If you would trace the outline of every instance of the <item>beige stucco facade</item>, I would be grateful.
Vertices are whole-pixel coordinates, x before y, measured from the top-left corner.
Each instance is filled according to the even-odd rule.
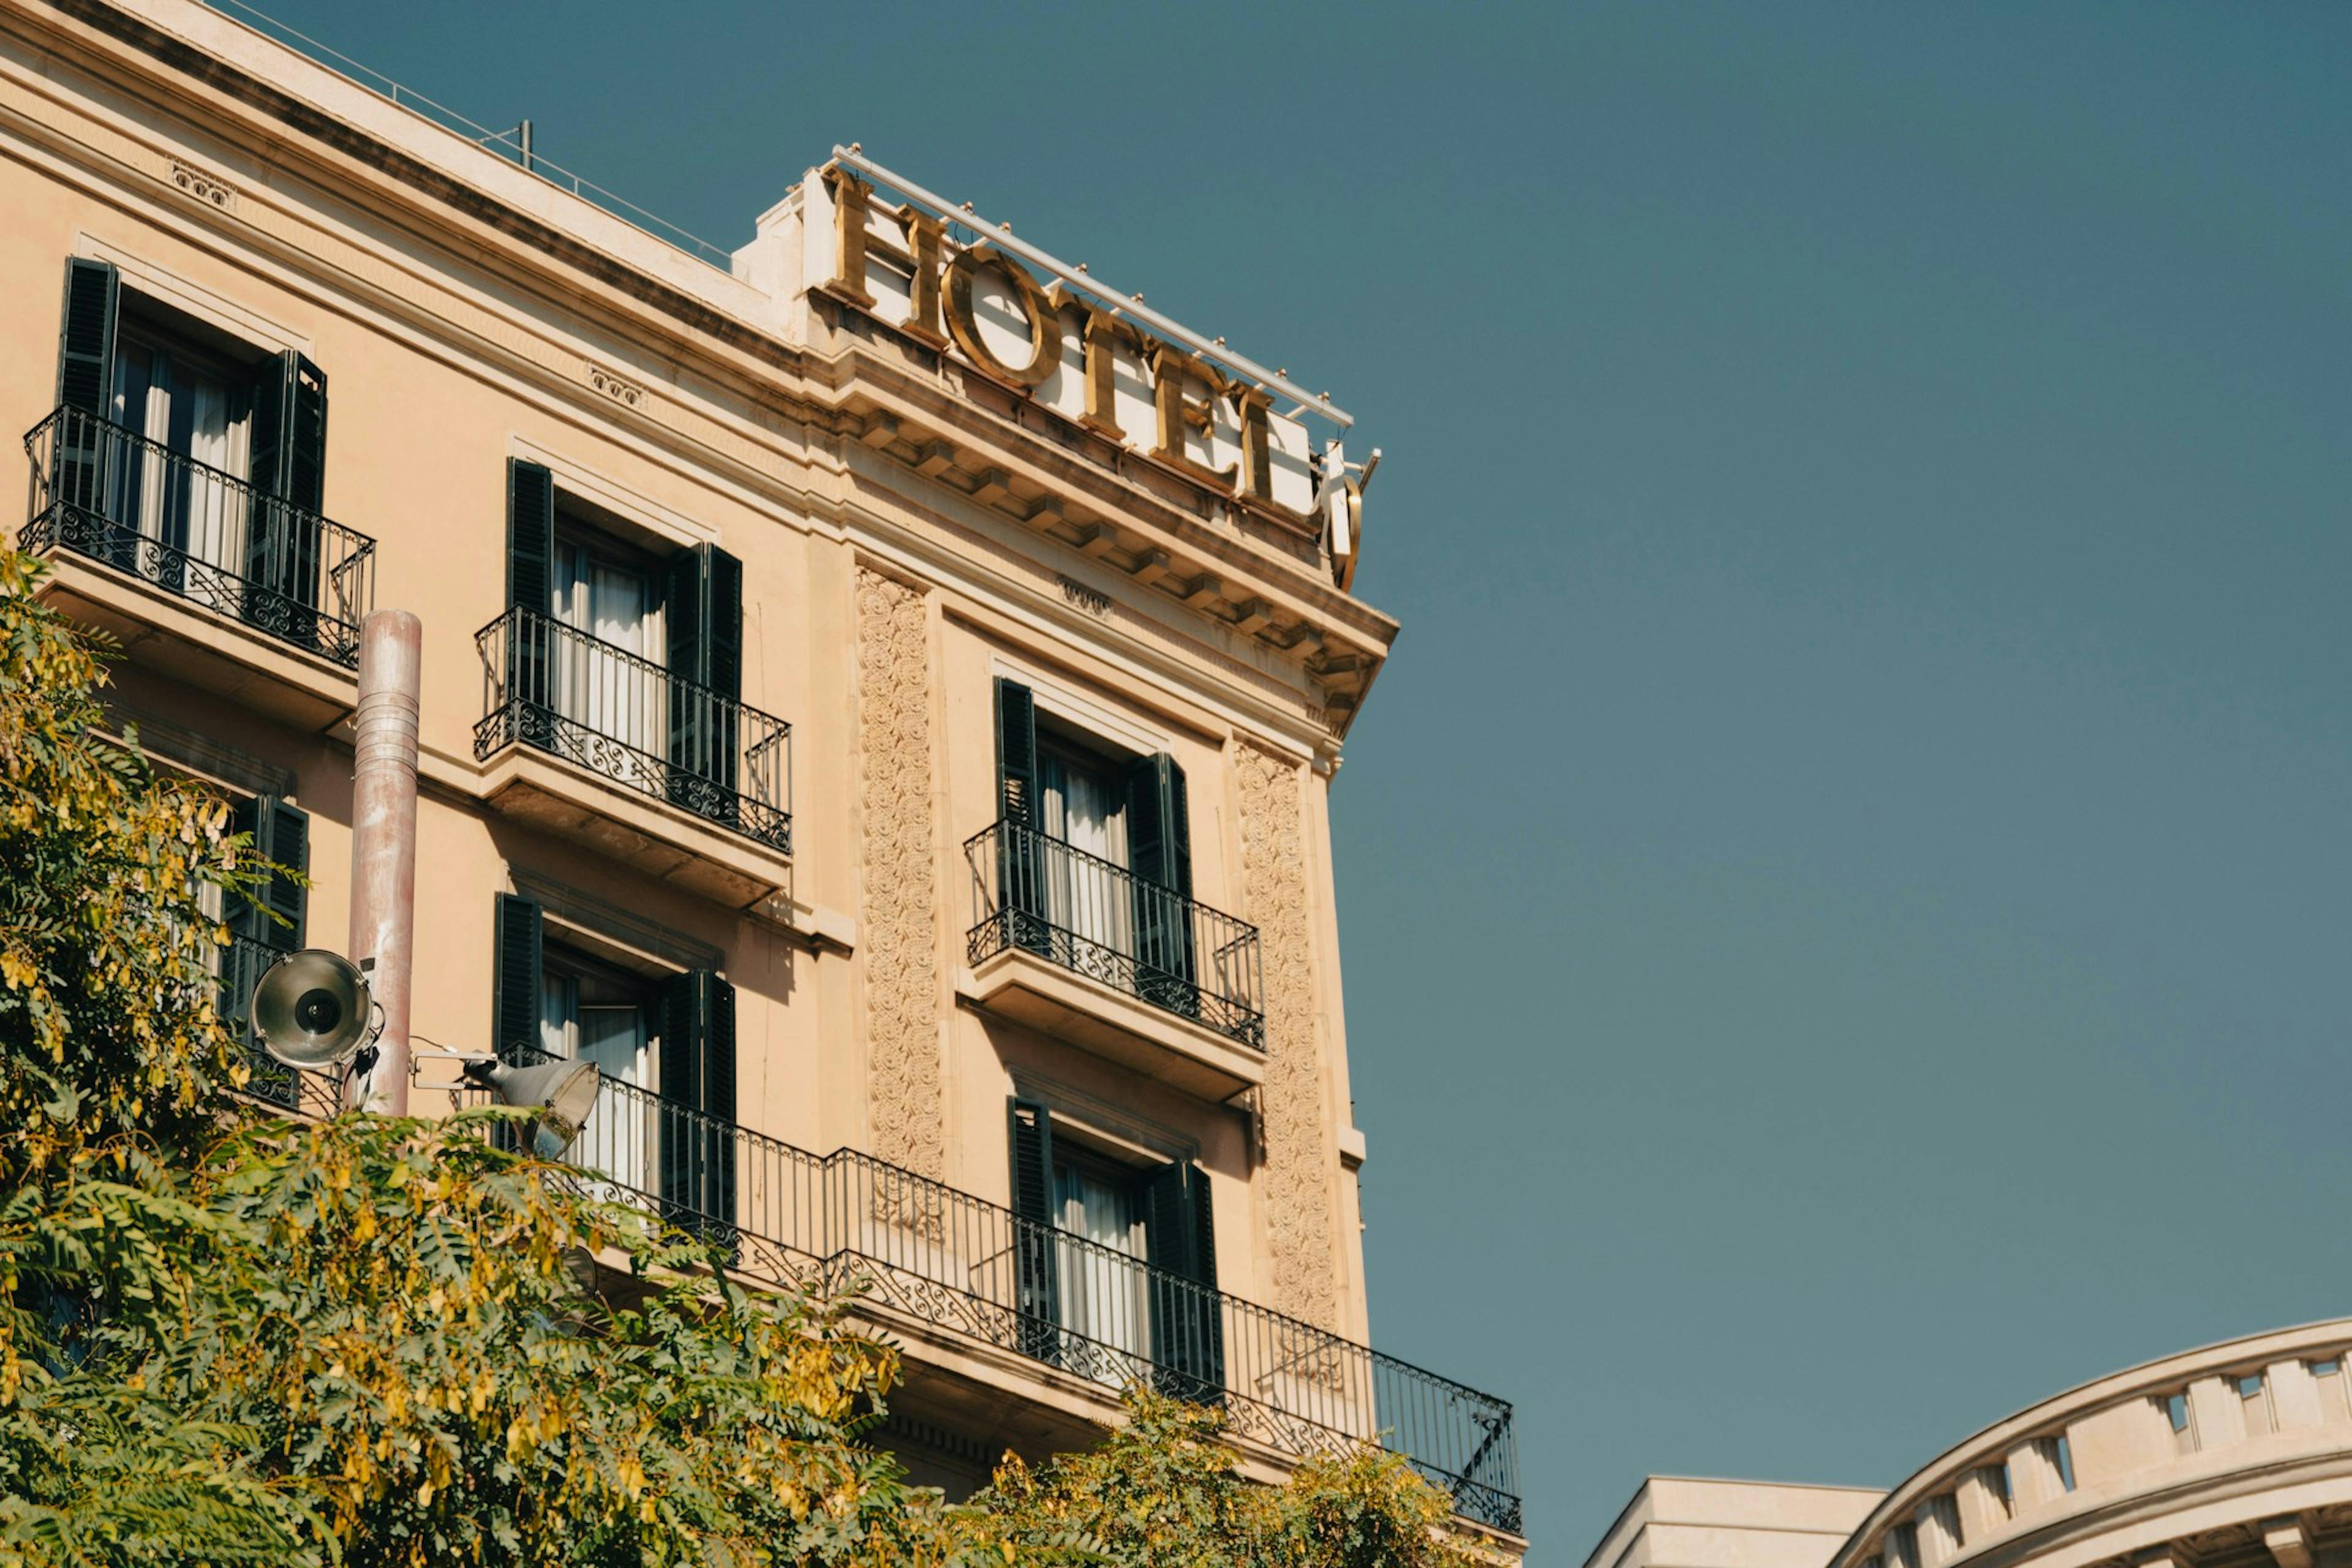
[[[1066,299],[1067,363],[1040,385],[1012,384],[908,315],[898,206],[873,193],[871,271],[901,293],[861,307],[830,268],[841,234],[825,171],[800,182],[730,261],[699,258],[216,13],[182,0],[0,7],[0,405],[30,430],[61,409],[59,303],[70,260],[105,264],[122,345],[151,341],[142,404],[115,378],[89,424],[58,423],[18,456],[53,598],[125,642],[118,708],[159,756],[231,792],[281,800],[307,819],[306,945],[346,945],[354,669],[329,635],[272,627],[245,564],[282,502],[298,563],[297,616],[396,606],[424,623],[414,1033],[420,1047],[492,1050],[506,895],[533,910],[541,995],[562,952],[587,967],[568,995],[709,972],[730,996],[731,1081],[693,1136],[734,1141],[712,1192],[752,1274],[782,1258],[880,1260],[900,1281],[875,1302],[915,1363],[896,1430],[919,1474],[967,1485],[1007,1446],[1042,1451],[1110,1418],[1117,1369],[1207,1377],[1268,1473],[1318,1444],[1389,1436],[1463,1497],[1465,1523],[1517,1551],[1507,1405],[1370,1354],[1328,805],[1346,732],[1397,627],[1339,585],[1298,419],[1276,417],[1265,458],[1214,379],[1125,339],[1106,363],[1118,396],[1086,416],[1086,302]],[[717,556],[740,565],[740,637],[709,719],[687,721],[673,598],[614,624],[644,646],[611,655],[604,618],[553,626],[536,699],[491,627],[569,613],[517,600],[518,473],[552,483],[557,552],[579,550],[578,595],[663,563]],[[1182,1167],[1194,1305],[1165,1308],[1159,1211],[1136,1218],[1133,1270],[1118,1237],[1045,1265],[1024,1253],[1009,1105],[1044,1107],[1075,1191]],[[1111,889],[1095,913],[982,862],[1008,807],[1005,683],[1025,692],[1043,742],[1125,780],[1096,859],[1048,844],[1039,877]],[[325,440],[317,504],[268,497],[258,473],[264,392],[236,389],[281,362],[322,373]],[[1188,879],[1145,886],[1135,768],[1172,769]],[[659,1188],[676,1098],[648,1032],[623,1184]],[[109,499],[67,508],[73,429],[132,445]],[[1209,411],[1155,451],[1154,363]],[[348,578],[317,563],[314,511],[370,545]],[[1083,1355],[1068,1301],[1089,1290],[1126,1316]],[[1064,1302],[1047,1354],[1018,1320],[1046,1277]],[[724,750],[716,807],[677,739],[680,724]],[[996,269],[972,312],[1002,341],[1015,291]],[[210,436],[200,373],[231,381],[231,436]],[[213,493],[233,498],[235,547],[199,539]],[[423,1062],[414,1108],[436,1109],[447,1064]],[[824,1196],[819,1219],[788,1203],[783,1170]],[[919,1194],[868,1203],[879,1161]],[[1093,795],[1035,778],[1072,823]],[[193,416],[215,479],[165,426]],[[1256,496],[1226,466],[1278,468]],[[959,1224],[1003,1242],[960,1251]]]

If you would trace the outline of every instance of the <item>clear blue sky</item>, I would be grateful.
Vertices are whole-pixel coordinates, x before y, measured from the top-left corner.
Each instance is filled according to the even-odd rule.
[[[1377,1342],[1396,1353],[1516,1399],[1537,1561],[1574,1564],[1647,1470],[1889,1484],[1974,1427],[2078,1380],[2199,1342],[2352,1310],[2346,1214],[2352,999],[2352,7],[2274,5],[1292,6],[401,5],[273,0],[276,13],[489,125],[532,116],[543,153],[723,244],[842,140],[1339,398],[1383,448],[1360,588],[1407,628],[1353,738],[1335,807]]]

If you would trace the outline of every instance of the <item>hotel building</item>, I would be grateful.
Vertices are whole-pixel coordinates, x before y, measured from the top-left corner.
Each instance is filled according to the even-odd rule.
[[[1363,468],[1334,405],[845,149],[788,190],[731,253],[690,239],[423,100],[189,0],[0,0],[0,277],[6,300],[0,400],[25,433],[23,547],[48,559],[50,600],[121,640],[118,714],[163,763],[219,786],[269,854],[311,874],[271,890],[284,926],[233,908],[223,991],[236,998],[278,950],[348,946],[357,649],[371,610],[410,610],[423,625],[413,1043],[595,1061],[601,1098],[571,1158],[605,1187],[719,1238],[750,1282],[870,1281],[857,1310],[904,1345],[909,1371],[885,1436],[921,1480],[967,1491],[1007,1447],[1034,1457],[1091,1442],[1131,1381],[1223,1405],[1255,1474],[1352,1440],[1393,1447],[1452,1495],[1463,1528],[1516,1558],[1521,1528],[1509,1405],[1370,1349],[1327,801],[1346,737],[1397,626],[1350,592]],[[255,1086],[295,1110],[331,1102],[333,1086],[275,1069]],[[449,1063],[421,1061],[412,1108],[440,1107]]]
[[[2124,1371],[2045,1400],[1958,1443],[1890,1490],[1658,1478],[1646,1480],[1587,1560],[1584,1568],[2346,1568],[2352,1557],[2352,1318],[2234,1340]]]

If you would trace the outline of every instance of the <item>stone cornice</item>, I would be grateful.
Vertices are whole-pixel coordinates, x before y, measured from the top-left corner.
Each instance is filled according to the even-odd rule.
[[[705,449],[710,442],[655,416],[654,403],[703,404],[694,423],[770,425],[777,418],[838,443],[855,479],[854,442],[896,460],[908,480],[952,475],[951,493],[989,504],[991,483],[1003,484],[1000,510],[1223,628],[1297,663],[1334,740],[1344,735],[1398,629],[1395,621],[1330,585],[1306,536],[1251,513],[1139,453],[1087,454],[1092,436],[1040,408],[1033,413],[983,379],[842,336],[820,354],[785,341],[775,324],[749,317],[785,309],[743,282],[424,121],[313,61],[282,85],[226,54],[278,47],[210,11],[190,6],[184,30],[228,29],[218,55],[181,35],[165,0],[0,0],[0,23],[44,62],[120,88],[178,118],[192,143],[226,148],[257,166],[241,175],[247,195],[291,180],[315,201],[363,210],[370,223],[409,232],[448,263],[549,299],[580,341],[581,379],[617,421],[671,425],[666,437]],[[709,448],[741,481],[740,454]],[[237,227],[232,203],[215,205],[215,221]],[[873,340],[897,339],[894,330],[867,321]],[[740,314],[717,301],[740,293]],[[896,437],[900,424],[927,443]],[[720,397],[685,389],[698,380]],[[930,442],[953,445],[944,462]]]

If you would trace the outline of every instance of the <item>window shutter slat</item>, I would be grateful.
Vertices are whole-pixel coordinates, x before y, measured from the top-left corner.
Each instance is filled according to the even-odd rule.
[[[1206,1172],[1194,1165],[1188,1172],[1191,1214],[1194,1227],[1193,1278],[1204,1289],[1195,1298],[1192,1328],[1194,1358],[1188,1369],[1199,1379],[1199,1399],[1211,1403],[1222,1396],[1224,1386],[1223,1303],[1218,1295],[1213,1197]]]
[[[286,634],[299,644],[314,645],[315,617],[307,613],[319,604],[327,383],[322,373],[304,356],[289,351],[278,356],[256,385],[248,430],[248,467],[257,495],[247,519],[245,575],[249,585],[242,603],[244,618]]]
[[[232,807],[232,830],[249,835],[254,854],[273,865],[257,900],[236,897],[226,921],[235,935],[279,952],[299,951],[304,944],[307,912],[307,889],[297,876],[307,873],[308,814],[278,797],[264,795],[240,799]]]
[[[1185,1167],[1181,1162],[1159,1167],[1145,1182],[1146,1256],[1152,1266],[1189,1279],[1192,1277],[1193,1225],[1190,1215]]]
[[[58,405],[103,418],[108,416],[119,315],[119,275],[112,264],[77,258],[68,260],[59,352]]]
[[[272,871],[268,895],[272,911],[285,923],[272,922],[275,934],[289,952],[300,949],[306,941],[307,906],[308,837],[308,814],[278,797],[264,797],[267,854],[278,868]]]
[[[1038,778],[1039,767],[1033,692],[1026,685],[1001,677],[995,679],[996,746],[1000,785],[1000,827],[997,833],[997,895],[1012,943],[1038,952],[1051,951],[1052,936],[1045,908],[1044,852],[1035,834],[1042,826]]]
[[[734,1233],[734,1172],[733,1120],[736,1103],[736,988],[709,970],[694,970],[670,977],[661,994],[660,1097],[698,1114],[666,1113],[660,1118],[662,1191],[666,1212],[672,1222],[709,1239],[731,1245]]]
[[[698,679],[730,701],[740,700],[742,679],[742,568],[740,561],[713,544],[700,547],[707,559],[705,576],[708,609],[704,664]]]
[[[741,562],[708,542],[676,554],[667,564],[664,598],[668,670],[707,690],[675,689],[668,708],[668,760],[683,776],[674,780],[673,797],[709,815],[709,792],[698,786],[704,780],[731,793],[735,789],[738,744],[736,703],[740,698],[742,665]]]
[[[555,489],[551,471],[543,466],[519,458],[509,458],[508,480],[508,550],[507,602],[509,607],[520,607],[542,616],[552,614],[553,538]]]
[[[240,895],[231,897],[225,921],[234,936],[249,942],[267,943],[269,922],[265,912],[266,898],[259,902]],[[260,797],[240,797],[231,806],[231,828],[234,833],[248,837],[255,855],[266,858],[265,835],[260,817],[263,807]]]
[[[737,1104],[736,1056],[736,987],[708,972],[704,973],[705,1018],[701,1109],[710,1120],[702,1124],[706,1140],[701,1183],[704,1213],[712,1222],[705,1234],[731,1245],[735,1235],[735,1157],[734,1123]]]
[[[1134,873],[1133,896],[1139,989],[1147,1000],[1190,1016],[1198,1013],[1190,900],[1192,885],[1187,792],[1182,769],[1164,752],[1137,761],[1129,771],[1128,828],[1130,868]]]
[[[1219,1397],[1223,1385],[1222,1332],[1214,1286],[1213,1227],[1206,1174],[1199,1167],[1178,1161],[1154,1172],[1145,1185],[1147,1257],[1156,1271],[1150,1296],[1150,1331],[1156,1385],[1173,1397],[1206,1402]]]
[[[1037,750],[1033,692],[1026,686],[1002,677],[996,679],[996,744],[1000,787],[1000,816],[1004,821],[1032,827],[1039,826],[1037,805]]]
[[[1213,1290],[1217,1284],[1213,1212],[1210,1184],[1206,1173],[1196,1166],[1192,1168],[1189,1182],[1194,1233],[1192,1278]]]
[[[324,457],[327,438],[327,381],[321,370],[301,354],[289,352],[283,356],[281,395],[285,409],[279,468],[274,487],[276,493],[292,506],[315,514],[323,510]]]
[[[658,1092],[662,1098],[688,1105],[693,1104],[698,1076],[697,1066],[696,1012],[692,972],[669,976],[662,984],[659,1005],[661,1036],[658,1053]]]
[[[1024,1353],[1055,1364],[1060,1361],[1059,1307],[1056,1253],[1052,1215],[1053,1162],[1049,1112],[1041,1102],[1014,1098],[1010,1103],[1011,1167],[1016,1306],[1020,1315],[1019,1347]]]
[[[530,899],[500,893],[495,903],[492,1048],[503,1060],[529,1061],[541,1047],[540,1019],[544,926],[541,906]]]
[[[698,547],[677,552],[667,561],[664,591],[664,626],[667,642],[666,666],[671,672],[691,679],[699,679],[708,605],[703,585],[704,565]]]
[[[1172,758],[1162,752],[1156,760],[1160,764],[1164,845],[1164,884],[1182,899],[1190,900],[1193,886],[1189,825],[1188,790],[1184,773]]]
[[[508,468],[507,505],[507,605],[542,618],[553,613],[555,487],[551,471],[543,466],[510,457]],[[505,669],[499,672],[507,685],[506,699],[522,717],[521,738],[528,743],[552,750],[553,649],[547,621],[513,616],[509,621]]]

